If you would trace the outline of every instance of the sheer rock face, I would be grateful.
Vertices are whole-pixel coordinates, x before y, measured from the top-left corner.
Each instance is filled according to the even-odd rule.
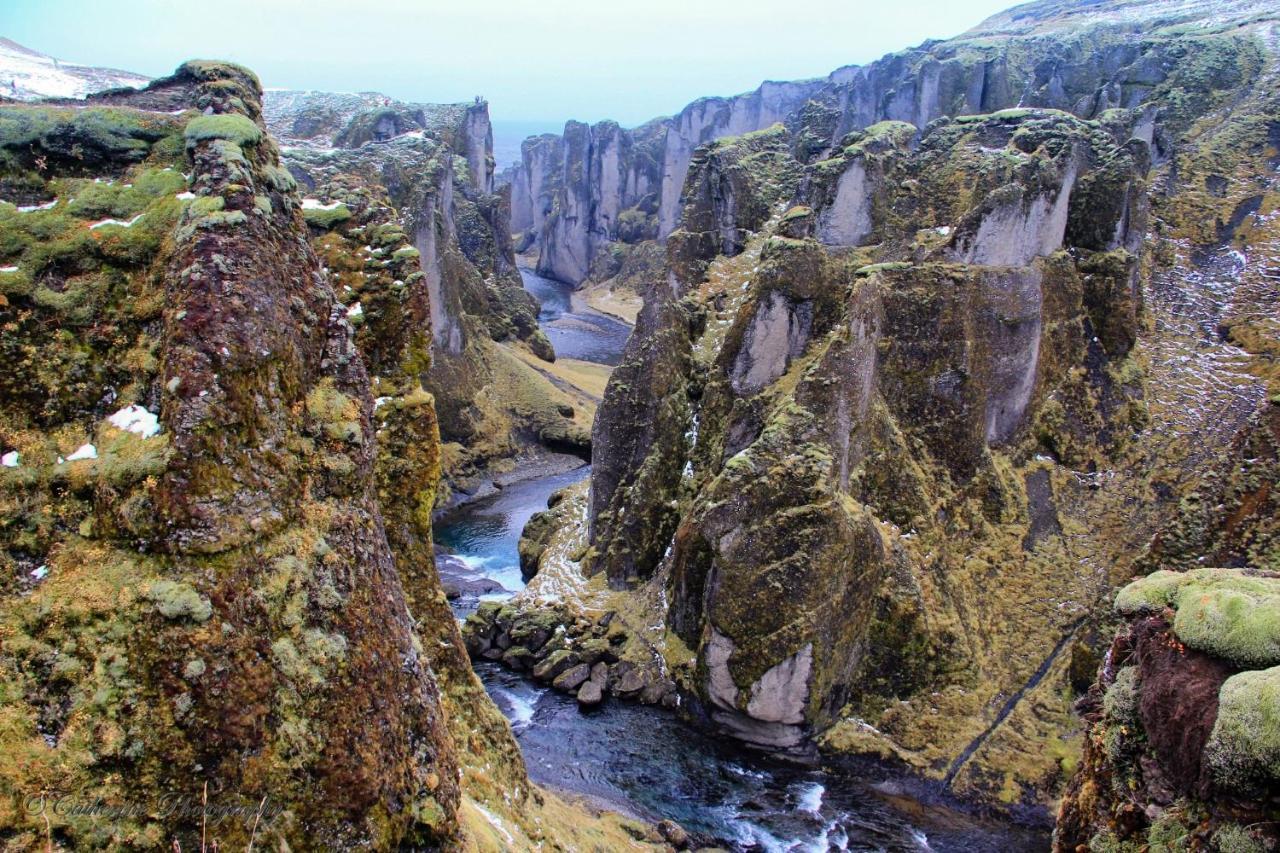
[[[357,338],[368,352],[383,352],[399,332],[405,305],[417,305],[409,321],[431,337],[412,343],[424,387],[433,394],[442,439],[454,449],[445,455],[443,504],[473,490],[494,464],[512,456],[546,447],[586,454],[587,429],[560,414],[556,406],[563,394],[497,342],[529,349],[536,357],[551,360],[555,353],[537,324],[537,304],[522,287],[510,238],[508,189],[492,193],[491,137],[485,105],[406,105],[379,96],[320,93],[272,92],[268,101],[268,120],[286,134],[286,165],[316,200],[308,215],[316,239],[332,244],[334,264],[342,266],[341,299],[356,314]],[[323,219],[335,205],[350,216],[336,222]],[[390,386],[386,398],[397,399],[404,392]],[[386,378],[378,364],[374,375]]]
[[[655,120],[632,130],[619,131],[611,122],[594,126],[620,142],[582,149],[595,168],[578,168],[577,157],[547,157],[547,152],[565,145],[586,126],[571,121],[561,137],[550,135],[530,139],[509,179],[518,188],[513,198],[513,226],[531,251],[540,252],[539,272],[577,285],[589,276],[591,259],[613,243],[666,237],[679,226],[689,168],[697,149],[710,141],[763,129],[779,121],[804,133],[803,145],[814,151],[833,151],[845,135],[883,121],[901,121],[923,128],[940,117],[982,114],[1013,108],[1054,108],[1095,119],[1110,109],[1137,107],[1176,77],[1190,42],[1172,30],[1178,23],[1209,18],[1223,21],[1246,20],[1264,11],[1257,0],[1236,0],[1224,6],[1162,2],[1139,8],[1115,3],[1102,10],[1041,3],[1025,15],[998,15],[960,37],[894,53],[866,66],[847,66],[817,80],[763,83],[756,91],[728,98],[705,98],[688,105],[674,117]],[[820,239],[848,244],[861,240],[856,169],[847,176],[840,205],[820,227]],[[619,228],[616,210],[649,220],[644,230]],[[1171,27],[1171,36],[1144,40],[1130,36],[1161,25]],[[610,165],[613,150],[622,152],[619,171]],[[1157,158],[1165,155],[1165,140],[1156,143]],[[812,120],[820,110],[825,120]]]
[[[140,809],[106,830],[87,816],[54,816],[54,832],[74,847],[166,848],[200,833],[200,809],[157,810],[163,796],[199,801],[206,781],[211,802],[253,816],[265,797],[273,804],[258,839],[301,847],[436,845],[454,836],[459,798],[457,759],[438,688],[383,525],[370,382],[345,311],[309,242],[294,183],[260,122],[260,89],[251,72],[218,63],[190,63],[139,93],[110,95],[111,106],[6,108],[4,118],[5,185],[58,196],[57,206],[28,214],[5,204],[6,252],[28,286],[7,288],[5,349],[34,347],[13,372],[56,385],[79,382],[67,356],[74,342],[49,331],[68,322],[99,342],[91,359],[110,375],[106,387],[92,380],[54,409],[25,394],[4,397],[4,441],[22,446],[23,465],[7,470],[2,490],[14,511],[4,533],[6,654],[0,674],[9,697],[2,771],[6,789],[75,791]],[[158,435],[127,430],[103,418],[128,402],[159,411]],[[58,139],[88,134],[105,142],[93,159],[58,159]],[[246,844],[252,818],[218,827],[223,845]],[[29,816],[9,812],[3,832],[20,840]],[[87,229],[83,220],[104,213],[128,217]],[[87,439],[98,449],[71,455],[62,445]],[[27,508],[42,505],[57,515],[39,523]],[[129,107],[131,97],[144,107],[166,106],[160,115]],[[175,102],[192,111],[170,117]]]
[[[1180,837],[1190,849],[1265,850],[1280,844],[1280,835],[1271,819],[1280,772],[1280,638],[1274,619],[1257,611],[1280,604],[1280,574],[1225,569],[1198,569],[1183,573],[1160,571],[1125,588],[1116,599],[1116,608],[1125,620],[1097,673],[1097,680],[1077,705],[1087,725],[1083,763],[1062,801],[1054,849],[1076,851],[1120,844],[1152,845],[1167,837]]]
[[[1274,479],[1274,405],[1267,402],[1267,322],[1275,289],[1265,281],[1277,236],[1255,192],[1274,183],[1275,58],[1258,38],[1268,24],[1214,24],[1191,40],[1177,29],[1134,43],[1129,22],[1083,31],[1054,20],[1068,13],[1042,3],[1042,27],[931,45],[833,76],[832,98],[816,97],[784,126],[706,144],[692,157],[679,226],[666,239],[668,280],[655,288],[624,364],[611,382],[595,426],[588,565],[618,586],[662,586],[671,645],[694,656],[673,674],[714,725],[751,744],[784,752],[818,748],[898,760],[957,792],[1038,821],[1064,784],[1080,747],[1070,703],[1098,646],[1098,605],[1115,585],[1156,560],[1236,559],[1242,565],[1275,566],[1276,531],[1268,516]],[[1229,329],[1238,349],[1222,348],[1196,329]],[[1211,55],[1212,74],[1169,59]],[[646,521],[643,534],[626,527],[622,508]],[[1072,109],[1001,109],[1019,101]],[[1031,59],[1051,54],[1069,58],[1051,66]],[[1230,309],[1206,295],[1235,293]],[[1244,265],[1220,241],[1235,241]]]

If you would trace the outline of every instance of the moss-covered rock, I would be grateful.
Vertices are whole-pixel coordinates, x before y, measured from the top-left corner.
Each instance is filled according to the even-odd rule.
[[[1115,602],[1117,611],[1126,616],[1157,613],[1166,608],[1175,610],[1174,629],[1181,641],[1191,647],[1228,660],[1241,667],[1265,667],[1280,664],[1280,587],[1273,576],[1241,571],[1203,569],[1186,572],[1160,571],[1134,582],[1120,591]]]
[[[1129,585],[1117,596],[1116,607],[1129,621],[1117,635],[1095,685],[1079,705],[1088,725],[1083,762],[1062,803],[1057,839],[1058,849],[1069,850],[1104,833],[1116,843],[1165,849],[1270,849],[1280,841],[1268,816],[1273,814],[1280,754],[1277,668],[1240,654],[1238,622],[1196,619],[1188,624],[1180,615],[1194,603],[1220,607],[1224,596],[1266,596],[1280,590],[1280,577],[1223,569],[1202,569],[1185,573],[1162,571]]]

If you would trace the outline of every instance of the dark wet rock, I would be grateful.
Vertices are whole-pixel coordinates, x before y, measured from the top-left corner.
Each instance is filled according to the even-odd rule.
[[[573,692],[590,677],[591,669],[589,665],[584,663],[579,663],[563,671],[553,679],[552,685],[555,689],[565,692]]]
[[[560,649],[552,652],[533,669],[533,676],[540,681],[552,681],[569,669],[581,666],[584,680],[589,669],[585,664],[580,664],[578,657],[574,652],[566,649]]]
[[[604,682],[593,679],[587,679],[578,690],[576,697],[580,706],[585,707],[593,707],[598,705],[603,701],[604,695]]]
[[[647,683],[644,670],[627,660],[616,665],[612,673],[611,691],[618,696],[626,698],[637,696]]]
[[[530,669],[535,660],[535,656],[533,652],[522,646],[512,646],[501,656],[501,662],[505,665],[513,669],[524,671]]]

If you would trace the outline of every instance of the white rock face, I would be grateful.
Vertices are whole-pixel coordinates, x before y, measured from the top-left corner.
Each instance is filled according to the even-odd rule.
[[[546,196],[548,179],[560,166],[560,140],[548,134],[545,138],[534,138],[538,141],[526,140],[522,147],[522,160],[515,170],[512,179],[511,226],[513,232],[531,231],[536,234],[541,234],[547,211]]]
[[[847,246],[858,246],[872,231],[871,208],[871,195],[868,185],[864,161],[855,158],[838,180],[835,196],[830,205],[818,215],[817,234],[819,240],[828,245]]]
[[[462,352],[465,341],[458,317],[450,312],[443,286],[443,274],[434,212],[442,212],[446,230],[451,227],[452,188],[453,184],[451,170],[445,169],[441,184],[427,203],[422,222],[414,236],[415,247],[420,252],[420,261],[427,288],[432,320],[433,345],[449,355],[456,355]]]
[[[992,341],[992,354],[987,368],[989,393],[987,397],[985,416],[985,439],[988,444],[997,445],[1007,441],[1022,423],[1036,386],[1042,323],[1042,275],[1037,267],[1027,269],[996,272],[983,278],[984,295],[992,309],[988,339]]]
[[[767,671],[749,690],[748,709],[745,713],[737,707],[739,692],[728,669],[728,661],[735,650],[735,643],[712,626],[710,639],[701,653],[708,672],[707,694],[713,706],[711,714],[713,720],[733,736],[747,743],[770,749],[786,750],[800,745],[804,739],[804,709],[808,699],[808,685],[812,662],[812,645],[806,645],[801,651]]]
[[[704,658],[708,673],[708,694],[712,701],[726,709],[735,709],[738,691],[729,672],[727,662],[736,648],[731,639],[713,628],[710,639],[704,651]]]
[[[710,141],[766,128],[784,119],[820,87],[821,81],[798,81],[794,82],[766,82],[753,92],[729,98],[706,98],[690,104],[673,119],[666,136],[658,217],[658,236],[663,239],[676,228],[680,210],[681,195],[693,152],[697,147]]]
[[[487,104],[480,102],[468,108],[463,127],[465,154],[468,163],[472,185],[485,194],[491,194],[494,189],[494,163],[490,154],[492,150],[492,129]]]
[[[808,687],[812,664],[812,644],[806,644],[800,651],[768,670],[751,686],[747,712],[753,718],[767,722],[798,725],[804,722],[804,711],[808,698]]]
[[[734,362],[731,378],[732,387],[739,394],[755,393],[770,384],[785,373],[791,361],[802,353],[808,342],[812,323],[812,309],[809,303],[795,303],[779,292],[771,291],[758,308]]]
[[[1078,172],[1078,163],[1073,159],[1067,168],[1057,192],[1039,194],[1029,199],[1020,192],[995,206],[981,221],[975,233],[959,240],[952,258],[963,263],[996,266],[1025,266],[1035,258],[1050,254],[1062,247],[1067,224],[1070,197]]]

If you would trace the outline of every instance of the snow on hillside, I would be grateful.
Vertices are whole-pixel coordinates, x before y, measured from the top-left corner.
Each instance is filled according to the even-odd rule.
[[[147,84],[150,78],[125,71],[64,63],[52,57],[29,49],[9,39],[0,37],[0,96],[21,100],[31,100],[48,97],[69,98],[81,98],[91,93],[126,86],[140,87]]]

